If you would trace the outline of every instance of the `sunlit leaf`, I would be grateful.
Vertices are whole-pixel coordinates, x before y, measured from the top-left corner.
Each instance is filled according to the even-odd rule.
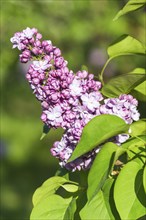
[[[35,192],[33,196],[33,205],[35,206],[42,200],[49,197],[50,195],[54,194],[59,187],[65,183],[75,183],[73,182],[65,179],[65,178],[57,176],[53,176],[55,177],[52,177],[47,180],[43,183],[41,187],[38,188]]]
[[[122,148],[127,149],[127,153],[128,157],[129,160],[133,160],[138,163],[142,165],[145,163],[146,159],[146,148],[145,150],[146,142],[146,135],[142,135],[142,136],[135,137],[130,139],[121,145]]]
[[[144,81],[144,82],[134,88],[134,90],[132,90],[131,94],[137,99],[141,101],[146,102],[146,81]]]
[[[146,76],[145,70],[141,68],[137,68],[130,73],[125,74],[117,76],[113,78],[112,78],[103,86],[102,91],[103,95],[105,95],[107,97],[117,97],[121,94],[127,94],[131,92],[131,91],[145,80]]]
[[[112,58],[123,55],[130,55],[139,54],[143,55],[146,54],[146,49],[145,47],[141,42],[134,38],[128,35],[124,35],[122,36],[115,41],[114,43],[109,46],[107,51],[110,58]]]
[[[144,145],[146,142],[146,136],[145,135],[141,135],[143,136],[139,136],[137,139],[137,137],[131,138],[121,145],[123,147],[121,148],[127,149],[131,149],[136,147],[140,147]]]
[[[137,219],[145,214],[145,209],[144,205],[145,201],[145,195],[143,192],[143,188],[141,170],[142,167],[137,162],[133,161],[127,163],[121,171],[115,183],[114,191],[114,195],[115,203],[121,219]]]
[[[72,202],[73,198],[71,197],[67,199],[65,199],[55,194],[45,198],[33,208],[30,218],[30,220],[63,220],[67,219],[64,217],[69,215],[71,220],[73,219],[73,215],[74,215],[75,208],[72,205]],[[73,212],[71,212],[70,207],[72,210],[72,206],[73,207]],[[68,210],[70,213],[67,214]]]
[[[105,182],[112,169],[115,162],[121,154],[125,153],[125,149],[123,149],[119,147],[115,144],[111,142],[109,142],[102,147],[100,151],[97,155],[90,170],[88,177],[88,184],[89,186],[87,192],[88,199],[89,201],[94,198],[94,197],[98,192],[101,188]],[[96,176],[95,174],[96,172]]]
[[[79,188],[78,185],[72,184],[68,184],[70,183],[66,184],[64,184],[60,186],[66,190],[66,191],[71,192],[77,192]]]
[[[129,160],[133,160],[138,163],[142,166],[145,164],[146,158],[146,152],[145,145],[143,144],[139,147],[136,146],[131,149],[129,147],[129,150],[127,152],[129,159]]]
[[[79,142],[74,151],[71,157],[68,162],[75,160],[77,158],[93,149],[110,138],[118,134],[123,133],[127,131],[129,127],[130,126],[126,124],[125,121],[117,116],[113,115],[109,115],[105,114],[106,115],[102,115],[94,117],[84,128],[82,133],[80,142]]]
[[[119,17],[132,11],[134,11],[142,7],[146,4],[146,1],[144,0],[132,0],[128,1],[126,5],[123,7],[123,9],[118,12],[114,19],[115,20],[117,20]]]
[[[133,136],[146,135],[146,120],[144,119],[142,119],[138,121],[131,124],[130,127],[130,135]]]
[[[110,216],[108,209],[106,205],[105,199],[103,195],[103,192],[100,190],[93,199],[90,203],[88,201],[82,210],[80,211],[80,215],[82,220],[95,220],[100,219],[104,220],[111,219]]]

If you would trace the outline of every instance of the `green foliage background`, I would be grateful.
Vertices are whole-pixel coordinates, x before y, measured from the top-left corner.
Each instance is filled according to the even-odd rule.
[[[121,18],[117,21],[112,21],[118,10],[123,7],[126,1],[112,0],[83,0],[75,1],[71,0],[29,1],[6,1],[1,1],[1,92],[1,165],[1,175],[2,179],[1,198],[2,202],[1,207],[1,220],[6,219],[29,219],[29,215],[32,208],[31,199],[34,190],[44,182],[48,178],[54,175],[58,165],[57,160],[50,155],[49,150],[53,142],[61,137],[62,130],[51,130],[48,136],[40,142],[42,130],[42,122],[39,120],[41,112],[41,107],[33,95],[25,79],[24,74],[27,70],[25,65],[20,65],[18,58],[18,51],[12,49],[10,39],[16,31],[20,31],[28,27],[36,27],[43,35],[44,39],[50,39],[57,46],[61,49],[66,60],[68,60],[70,68],[75,71],[79,70],[83,64],[89,67],[89,71],[97,75],[101,69],[107,58],[106,49],[114,40],[124,33],[132,36],[144,43],[145,39],[145,21],[144,10],[136,11]],[[135,68],[139,63],[143,68],[145,64],[144,58],[138,57],[121,57],[110,64],[106,70],[106,79],[114,75],[121,73],[126,73]],[[141,108],[141,113],[144,118],[144,112]]]

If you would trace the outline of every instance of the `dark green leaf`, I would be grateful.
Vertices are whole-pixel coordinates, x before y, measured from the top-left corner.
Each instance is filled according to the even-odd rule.
[[[104,195],[105,204],[107,208],[108,212],[110,216],[110,220],[118,220],[119,218],[119,216],[115,207],[115,205],[113,197],[113,192],[114,184],[115,180],[110,178],[108,178],[105,183],[103,187],[102,186],[103,197]]]
[[[138,68],[136,69],[130,73],[125,74],[121,75],[118,76],[113,78],[103,86],[102,91],[103,95],[105,95],[107,97],[117,97],[121,94],[127,94],[144,81],[146,76],[145,71],[145,70],[141,68]]]
[[[84,154],[90,151],[102,143],[103,143],[109,139],[110,138],[118,134],[123,133],[127,131],[129,127],[130,126],[126,124],[124,120],[123,120],[117,116],[113,115],[105,115],[107,114],[103,115],[97,116],[90,121],[84,128],[82,133],[80,142],[79,142],[74,151],[71,157],[68,162],[72,161]]]
[[[56,171],[55,176],[59,176],[63,177],[68,180],[69,180],[69,171],[68,173],[67,169],[61,167]]]
[[[40,139],[41,140],[48,134],[51,128],[49,127],[45,124],[43,127],[43,132]]]
[[[107,51],[110,58],[113,59],[115,57],[123,55],[131,55],[138,54],[145,55],[146,53],[146,49],[144,45],[139,41],[132,37],[128,35],[124,35],[122,36],[115,41],[114,43],[109,46]]]
[[[114,189],[114,195],[115,203],[121,219],[137,219],[145,214],[145,208],[142,203],[139,199],[139,196],[141,196],[141,192],[143,191],[142,178],[139,178],[139,172],[141,169],[141,165],[134,161],[130,161],[132,162],[127,163],[121,171],[116,181]],[[145,196],[143,193],[141,200],[143,201]]]
[[[123,9],[118,12],[114,19],[115,20],[117,20],[119,17],[132,11],[134,11],[142,7],[146,4],[146,1],[144,0],[132,0],[128,1],[126,5],[123,7]]]
[[[70,203],[69,202],[69,206],[68,206],[64,216],[63,220],[74,220],[74,215],[77,207],[76,206],[76,198],[73,197]]]
[[[143,184],[145,192],[146,194],[146,167],[145,165],[143,172]]]
[[[107,143],[102,147],[100,151],[97,155],[90,170],[88,177],[88,182],[89,188],[88,186],[87,194],[89,202],[90,202],[102,187],[108,177],[109,173],[110,174],[113,167],[116,161],[119,157],[121,155],[124,153],[125,153],[125,149],[123,149],[117,146],[117,145],[110,142],[108,143]],[[96,172],[96,176],[95,174]]]

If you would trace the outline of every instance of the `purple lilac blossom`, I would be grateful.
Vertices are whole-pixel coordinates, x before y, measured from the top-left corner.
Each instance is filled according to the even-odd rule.
[[[48,127],[53,128],[62,127],[65,131],[60,141],[56,141],[51,149],[51,154],[58,159],[61,166],[69,170],[76,171],[74,170],[88,169],[91,165],[96,155],[102,146],[99,146],[93,150],[78,158],[71,163],[67,163],[80,139],[84,126],[93,118],[98,115],[105,114],[109,114],[116,115],[124,119],[127,124],[131,124],[133,121],[137,121],[140,115],[137,110],[138,101],[130,95],[123,94],[117,98],[104,99],[100,91],[101,87],[102,87],[101,82],[94,80],[94,74],[89,74],[86,70],[78,71],[75,75],[73,71],[68,69],[68,63],[61,54],[61,50],[52,44],[51,40],[45,40],[41,41],[42,36],[36,28],[27,28],[21,32],[17,32],[10,40],[13,44],[13,48],[17,48],[22,52],[19,56],[20,62],[25,63],[32,61],[26,74],[26,78],[30,84],[30,86],[37,99],[41,102],[42,110],[41,119]],[[130,137],[126,134],[120,134],[113,138],[113,141],[119,145],[124,142]]]
[[[100,105],[100,110],[101,114],[109,114],[118,116],[124,120],[127,124],[131,124],[134,121],[138,121],[140,116],[140,115],[137,109],[138,103],[138,101],[131,95],[123,94],[116,98],[112,98],[106,99],[105,98],[104,103],[101,107]],[[129,135],[127,134],[120,134],[115,137],[115,143],[119,145],[124,142],[129,138]]]

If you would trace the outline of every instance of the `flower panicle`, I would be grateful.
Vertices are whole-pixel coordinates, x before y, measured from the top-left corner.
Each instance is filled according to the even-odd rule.
[[[99,146],[90,152],[78,158],[70,163],[67,163],[80,139],[84,126],[93,118],[98,115],[105,114],[109,114],[116,115],[123,119],[128,125],[139,119],[140,115],[137,109],[138,101],[130,95],[124,94],[121,95],[117,98],[113,98],[105,99],[100,92],[102,86],[101,82],[94,79],[94,75],[89,73],[85,70],[79,71],[75,74],[68,67],[68,62],[63,57],[60,49],[53,45],[50,40],[42,40],[42,36],[36,28],[27,28],[21,32],[17,32],[10,40],[13,44],[13,48],[16,48],[22,52],[19,56],[21,63],[25,63],[30,62],[29,68],[26,74],[26,78],[30,84],[30,86],[37,99],[40,101],[42,108],[41,120],[50,128],[56,128],[61,127],[65,130],[61,140],[54,143],[51,149],[51,154],[58,159],[61,166],[69,170],[76,171],[74,170],[88,169],[91,165],[96,155],[102,146]],[[130,137],[126,134],[120,134],[113,138],[114,142],[119,145],[124,142]]]

